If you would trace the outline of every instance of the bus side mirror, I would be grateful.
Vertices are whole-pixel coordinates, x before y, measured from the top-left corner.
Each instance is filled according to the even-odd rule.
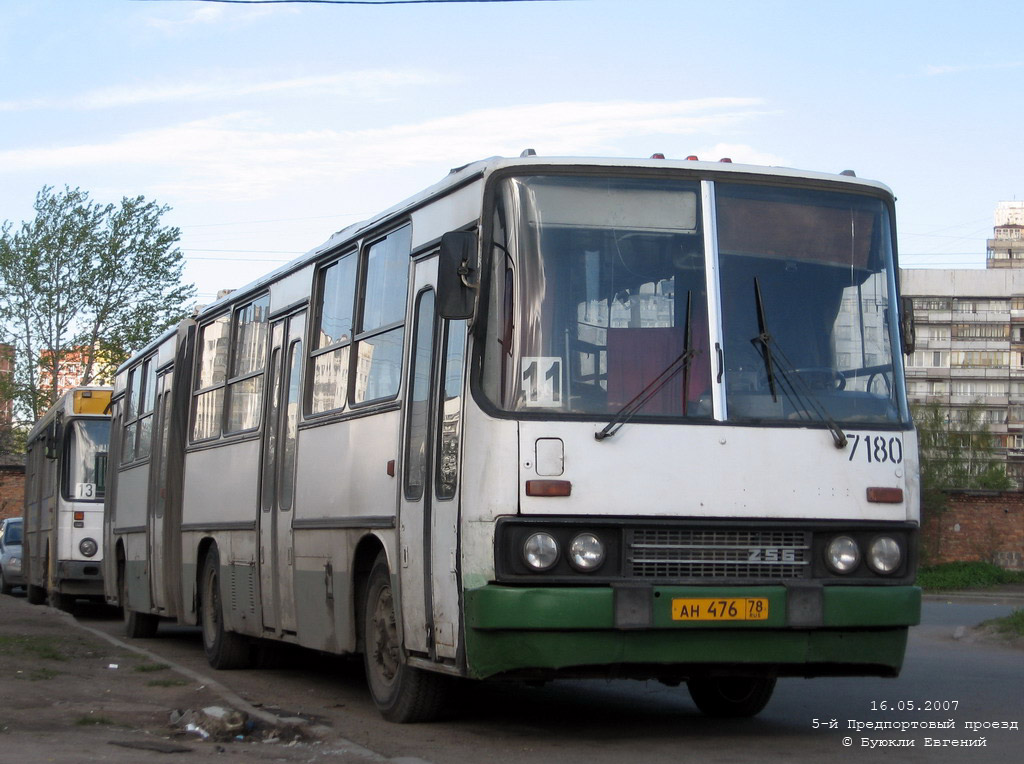
[[[56,420],[50,424],[45,437],[45,457],[49,460],[56,460],[59,456],[62,437],[63,429]]]
[[[442,236],[438,265],[437,288],[437,312],[440,317],[451,320],[470,319],[474,316],[479,285],[478,273],[479,269],[477,236],[475,232],[456,231],[447,233]]]
[[[914,316],[913,297],[903,296],[900,299],[900,334],[902,346],[902,351],[904,355],[909,355],[914,352],[916,344],[916,331],[914,323]]]

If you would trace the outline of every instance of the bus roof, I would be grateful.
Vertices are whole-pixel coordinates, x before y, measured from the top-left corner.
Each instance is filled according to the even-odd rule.
[[[571,170],[575,168],[597,168],[677,170],[704,177],[721,176],[725,177],[802,180],[830,184],[892,196],[892,191],[880,182],[855,177],[852,173],[837,174],[764,166],[739,164],[726,161],[712,162],[688,160],[525,156],[517,158],[493,157],[473,162],[451,170],[447,176],[435,184],[368,219],[353,224],[335,233],[319,246],[204,307],[198,315],[203,316],[219,312],[239,297],[255,292],[291,272],[300,269],[324,254],[356,238],[390,218],[399,216],[478,178],[502,171],[521,169],[526,172],[533,170]]]
[[[57,400],[35,423],[29,433],[27,442],[31,443],[48,424],[60,413],[70,416],[109,416],[109,406],[113,392],[112,387],[102,386],[82,386],[73,388],[62,394]]]

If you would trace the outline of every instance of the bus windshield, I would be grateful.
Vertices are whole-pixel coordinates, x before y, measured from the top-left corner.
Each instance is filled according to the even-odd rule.
[[[504,179],[495,214],[483,381],[486,394],[504,411],[561,416],[614,417],[626,407],[636,407],[636,419],[697,421],[723,417],[738,422],[899,424],[907,420],[897,348],[890,219],[885,201],[870,196],[744,183],[715,184],[717,231],[707,234],[700,181],[552,175]],[[721,294],[709,303],[707,269],[717,256]],[[721,309],[720,356],[710,340],[716,305]],[[712,385],[724,385],[724,412],[712,410]],[[706,252],[707,241],[717,241],[718,253]]]
[[[110,419],[97,420],[75,419],[68,425],[63,463],[63,492],[66,499],[82,501],[102,501],[104,496],[105,472],[110,430]]]

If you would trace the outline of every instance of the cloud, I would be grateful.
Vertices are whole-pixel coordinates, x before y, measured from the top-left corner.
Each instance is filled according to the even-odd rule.
[[[250,77],[215,78],[192,82],[166,83],[151,83],[133,86],[121,86],[92,90],[67,99],[28,99],[20,101],[0,101],[0,112],[22,112],[49,109],[95,110],[181,102],[222,102],[244,97],[272,95],[285,96],[350,98],[355,97],[372,100],[382,100],[386,93],[405,87],[429,85],[440,83],[440,76],[420,70],[399,70],[373,69],[334,75],[298,77],[273,80],[255,81]]]
[[[1012,69],[1024,67],[1023,61],[992,64],[954,65],[925,65],[924,72],[926,76],[939,76],[962,73]]]
[[[453,166],[491,155],[517,156],[523,148],[533,147],[542,155],[621,155],[639,140],[661,143],[672,137],[730,133],[764,114],[760,100],[749,98],[713,98],[694,100],[651,102],[563,102],[484,109],[418,122],[362,130],[312,129],[300,131],[276,129],[266,118],[243,112],[123,135],[109,142],[49,148],[27,148],[0,152],[0,172],[71,170],[75,168],[127,168],[150,179],[147,184],[166,198],[213,199],[228,196],[237,200],[270,198],[285,190],[323,182],[332,183],[360,174],[446,163]],[[731,156],[737,160],[777,158],[759,154],[748,146],[720,144],[709,151],[709,155]]]
[[[206,4],[180,16],[170,9],[166,9],[167,16],[153,15],[145,19],[146,25],[170,36],[187,33],[197,26],[217,24],[223,25],[228,23],[241,24],[252,22],[273,14],[295,14],[296,10],[283,5],[256,5],[243,9],[241,5],[231,7]]]

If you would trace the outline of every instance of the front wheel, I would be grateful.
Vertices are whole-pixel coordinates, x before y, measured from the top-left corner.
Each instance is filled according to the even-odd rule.
[[[219,555],[216,547],[212,547],[207,555],[203,566],[200,580],[201,612],[201,627],[205,654],[210,665],[217,669],[236,669],[248,667],[251,663],[251,645],[245,637],[226,629],[224,623],[219,580]]]
[[[688,680],[687,685],[691,697],[702,713],[708,716],[723,718],[751,717],[759,713],[768,703],[773,693],[776,683],[775,677],[739,677],[709,677]]]
[[[382,551],[374,564],[368,581],[363,621],[364,659],[367,681],[373,701],[384,718],[392,722],[406,723],[434,720],[444,708],[448,687],[447,677],[412,667],[405,662],[399,638],[390,577],[386,557]]]

